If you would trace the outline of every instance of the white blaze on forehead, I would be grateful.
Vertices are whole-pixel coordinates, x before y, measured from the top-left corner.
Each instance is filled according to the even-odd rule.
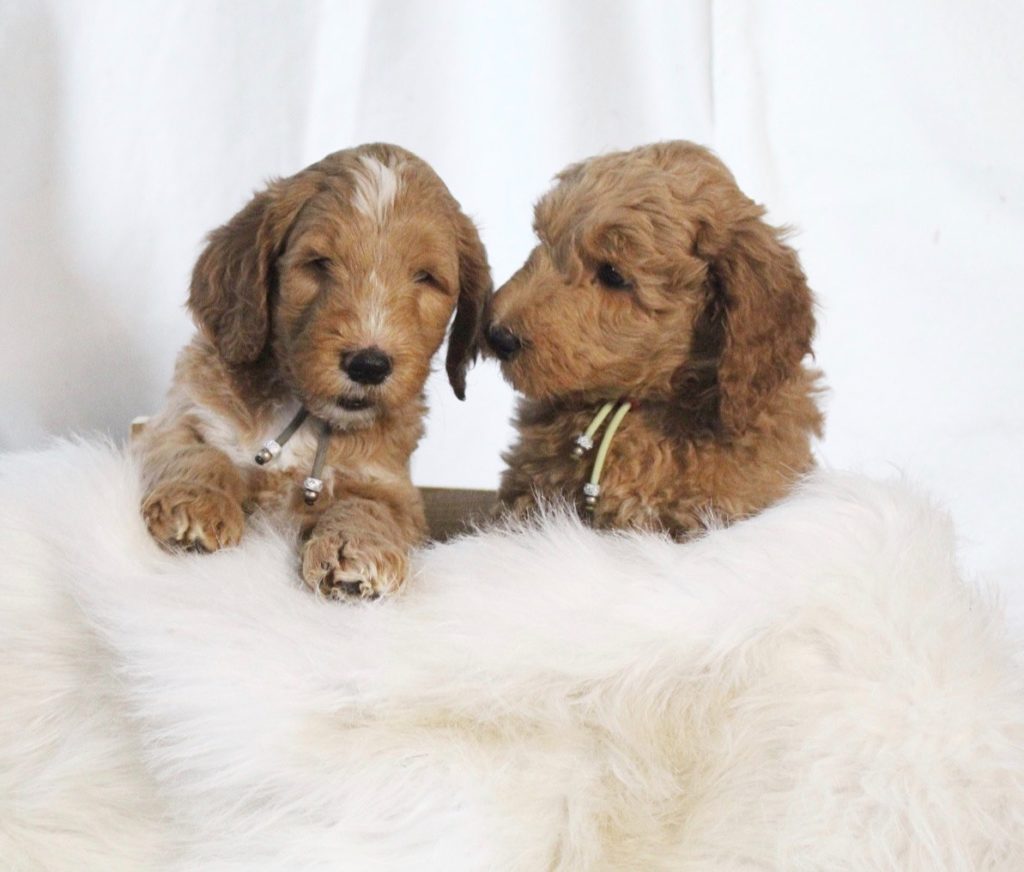
[[[361,213],[382,224],[395,200],[399,185],[398,167],[384,164],[376,158],[368,155],[362,155],[359,159],[361,166],[354,173],[354,184],[353,204]]]

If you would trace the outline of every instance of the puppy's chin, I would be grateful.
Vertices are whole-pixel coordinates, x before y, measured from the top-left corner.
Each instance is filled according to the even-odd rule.
[[[311,413],[335,428],[345,430],[365,428],[374,422],[382,412],[381,400],[370,397],[343,394],[335,397],[313,398],[307,399],[305,404]]]
[[[530,400],[547,401],[556,401],[566,394],[575,392],[574,387],[555,384],[553,379],[548,378],[543,371],[534,366],[521,355],[512,361],[497,361],[504,380],[516,391]]]
[[[493,355],[489,355],[498,365],[503,378],[513,389],[533,399],[530,389],[532,382],[530,378],[530,370],[523,366],[520,359],[508,362],[502,361]]]
[[[547,403],[562,403],[572,406],[598,404],[610,401],[617,401],[638,391],[635,386],[631,388],[624,385],[609,384],[595,375],[592,379],[574,377],[571,381],[560,381],[547,377],[546,374],[524,364],[521,359],[499,364],[504,380],[527,399]]]
[[[337,407],[321,417],[336,428],[346,430],[361,429],[369,426],[381,415],[381,409],[374,404],[365,408],[356,410],[349,410],[341,407]]]
[[[353,397],[342,395],[336,400],[336,404],[339,409],[346,412],[358,412],[370,410],[375,405],[374,401],[367,397]]]

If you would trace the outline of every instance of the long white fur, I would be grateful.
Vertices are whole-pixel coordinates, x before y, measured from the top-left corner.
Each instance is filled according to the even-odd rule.
[[[361,212],[375,221],[378,225],[384,223],[397,195],[399,186],[399,177],[395,167],[383,163],[377,159],[368,155],[362,155],[359,159],[362,166],[353,175],[355,186],[352,199],[353,205]]]
[[[254,438],[243,439],[236,424],[227,416],[189,396],[185,396],[179,401],[175,393],[184,395],[185,391],[175,391],[171,396],[164,417],[173,421],[187,415],[196,417],[203,441],[216,448],[228,456],[234,464],[242,468],[255,467],[255,454],[269,440],[277,437],[292,420],[301,408],[301,404],[294,399],[284,403],[261,433]],[[307,469],[311,467],[317,446],[317,429],[307,420],[282,448],[274,463],[276,468],[287,468],[298,466]]]
[[[408,590],[393,600],[357,606],[319,601],[299,582],[291,534],[254,528],[237,549],[208,556],[168,556],[150,541],[138,513],[137,471],[112,447],[64,443],[46,452],[6,458],[0,475],[0,866],[17,869],[327,870],[721,870],[756,869],[961,870],[1024,869],[1024,683],[997,606],[958,577],[948,519],[906,486],[822,473],[785,504],[686,546],[648,535],[604,535],[554,511],[539,528],[490,532],[421,552]]]

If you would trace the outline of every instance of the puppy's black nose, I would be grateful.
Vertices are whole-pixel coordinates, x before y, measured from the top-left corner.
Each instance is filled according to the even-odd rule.
[[[392,362],[390,357],[377,348],[368,348],[349,354],[344,355],[342,359],[342,366],[344,370],[353,381],[361,384],[376,385],[381,383],[392,373]]]
[[[489,345],[496,355],[503,361],[510,361],[518,352],[522,346],[520,339],[508,329],[499,325],[491,324],[486,331],[486,338]]]

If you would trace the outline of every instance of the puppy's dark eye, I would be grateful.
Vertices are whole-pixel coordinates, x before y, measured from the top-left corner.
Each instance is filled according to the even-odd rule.
[[[596,270],[596,276],[599,282],[606,287],[614,289],[624,289],[629,287],[627,280],[610,264],[604,263]]]
[[[332,264],[330,259],[326,257],[314,257],[304,263],[306,267],[318,273],[325,274],[329,272]]]
[[[413,279],[414,282],[420,284],[426,284],[438,287],[439,284],[436,278],[429,271],[421,270],[414,274]]]

